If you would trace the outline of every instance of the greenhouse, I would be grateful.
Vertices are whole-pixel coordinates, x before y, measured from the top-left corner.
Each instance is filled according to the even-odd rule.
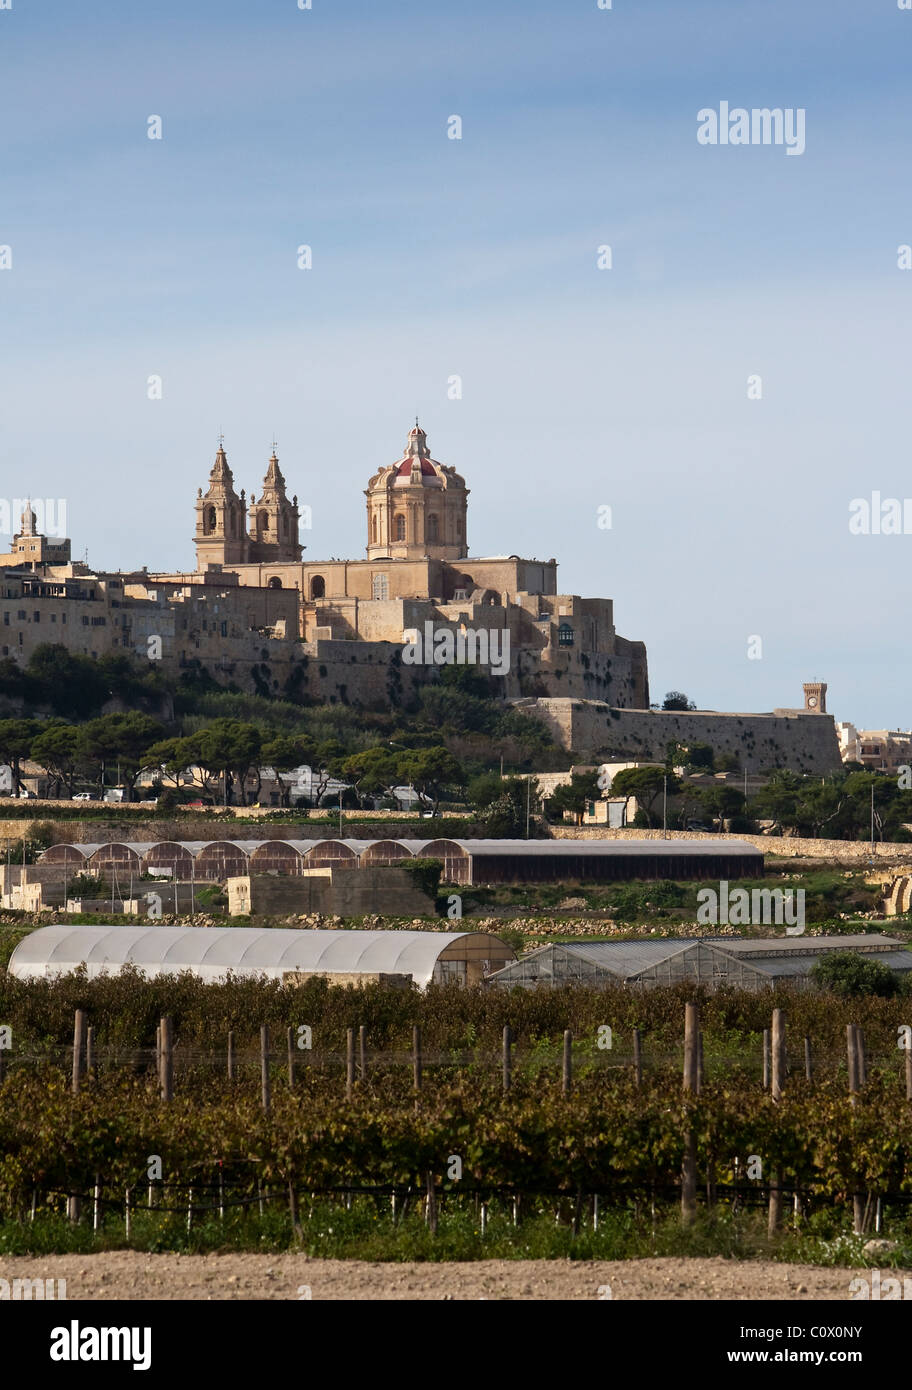
[[[19,943],[11,955],[8,970],[17,979],[52,978],[85,965],[89,978],[115,973],[128,964],[148,977],[189,972],[212,983],[229,975],[284,980],[293,977],[320,975],[344,977],[346,983],[359,983],[385,976],[406,976],[421,989],[431,982],[475,985],[514,958],[513,951],[496,937],[481,932],[389,931],[123,926],[86,927],[65,925],[39,928]]]
[[[800,988],[811,987],[813,965],[828,952],[852,950],[873,958],[895,972],[904,973],[912,969],[912,953],[905,951],[899,941],[884,936],[832,936],[828,937],[674,939],[608,942],[576,942],[545,945],[506,966],[490,978],[491,985],[531,989],[569,984],[607,987],[619,984],[647,988],[690,981],[712,988],[722,986],[757,991],[786,982]]]
[[[764,854],[752,845],[738,840],[637,840],[375,839],[328,838],[324,839],[217,840],[148,843],[58,844],[43,852],[41,863],[138,873],[171,870],[176,877],[218,881],[256,871],[296,875],[313,868],[393,864],[412,857],[436,858],[444,863],[443,882],[470,886],[504,883],[606,882],[639,879],[732,879],[763,876]]]

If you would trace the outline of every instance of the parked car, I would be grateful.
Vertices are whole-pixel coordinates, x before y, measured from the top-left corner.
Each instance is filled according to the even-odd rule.
[[[91,801],[95,799],[94,794],[87,792],[79,792],[81,793],[74,794],[72,798],[73,801]]]

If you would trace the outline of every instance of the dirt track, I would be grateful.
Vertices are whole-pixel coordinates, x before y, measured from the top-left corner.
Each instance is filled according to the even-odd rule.
[[[292,1299],[337,1300],[445,1300],[449,1299],[620,1300],[848,1300],[850,1280],[871,1271],[752,1262],[735,1262],[717,1258],[685,1260],[677,1258],[636,1260],[623,1262],[501,1261],[396,1264],[312,1259],[302,1255],[229,1254],[204,1256],[156,1255],[123,1251],[92,1255],[0,1258],[0,1278],[65,1278],[67,1299],[212,1300]]]

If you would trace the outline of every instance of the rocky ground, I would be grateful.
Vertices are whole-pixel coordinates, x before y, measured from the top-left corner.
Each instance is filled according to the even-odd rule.
[[[0,1259],[0,1279],[65,1279],[67,1300],[300,1300],[648,1300],[849,1300],[851,1279],[861,1276],[870,1281],[871,1271],[707,1258],[658,1258],[613,1262],[535,1261],[486,1261],[459,1263],[384,1263],[315,1259],[299,1254],[226,1254],[195,1256],[119,1251],[92,1255],[32,1256]]]

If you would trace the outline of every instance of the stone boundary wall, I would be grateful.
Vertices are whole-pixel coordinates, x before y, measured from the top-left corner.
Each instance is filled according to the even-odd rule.
[[[760,849],[768,856],[812,858],[862,865],[879,862],[886,866],[910,861],[910,844],[876,842],[873,857],[870,842],[747,834],[717,834],[702,832],[669,831],[665,838],[677,840],[720,840],[743,841]],[[560,839],[663,840],[662,829],[612,829],[600,826],[560,827],[551,827],[551,837]]]
[[[52,843],[160,842],[165,840],[192,841],[296,839],[311,840],[338,838],[338,819],[331,823],[282,824],[278,823],[242,824],[226,820],[184,819],[176,820],[84,821],[74,820],[56,821],[49,815],[31,820],[0,819],[0,846],[31,837],[36,823],[50,824],[53,835]],[[343,823],[343,838],[370,839],[432,839],[420,820],[396,822],[369,830],[346,819]]]
[[[55,832],[54,843],[104,843],[109,841],[220,840],[317,839],[337,838],[337,827],[330,825],[240,825],[225,821],[186,820],[176,821],[99,822],[57,821],[48,818]],[[872,856],[870,842],[745,834],[669,831],[666,838],[681,840],[739,840],[755,846],[768,855],[836,860],[861,865],[873,862],[907,865],[912,857],[912,844],[877,842]],[[551,826],[550,838],[592,840],[662,840],[662,829],[612,829],[602,826]],[[413,821],[378,828],[375,836],[353,835],[351,825],[343,822],[344,838],[428,839]],[[0,820],[0,846],[8,839],[14,842],[28,836],[36,822],[28,820]]]

